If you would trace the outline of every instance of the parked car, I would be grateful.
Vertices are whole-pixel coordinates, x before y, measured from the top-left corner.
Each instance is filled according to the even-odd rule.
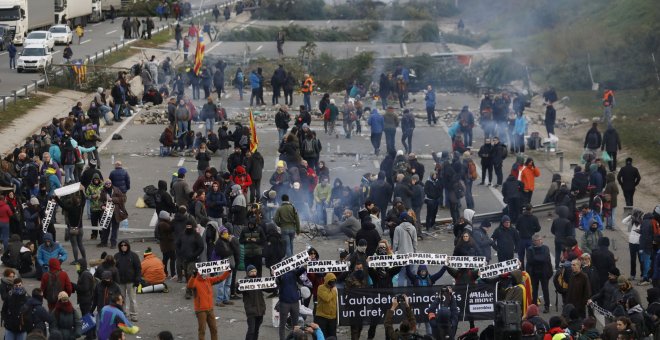
[[[54,49],[55,42],[54,38],[51,32],[47,31],[34,31],[30,32],[24,41],[24,46],[33,45],[42,45],[47,46],[50,51]]]
[[[13,38],[11,30],[9,26],[9,25],[0,24],[0,51],[4,51],[7,47]]]
[[[51,66],[53,57],[51,51],[43,44],[26,45],[21,52],[19,57],[17,60],[17,72],[29,71],[38,71],[42,72]]]
[[[67,44],[72,42],[73,38],[73,33],[68,25],[55,25],[50,28],[49,31],[52,35],[54,39],[55,44]]]

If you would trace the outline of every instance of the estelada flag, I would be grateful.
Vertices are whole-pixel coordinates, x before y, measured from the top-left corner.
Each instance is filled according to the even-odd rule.
[[[469,67],[471,64],[472,60],[472,56],[466,55],[457,55],[457,61],[462,64]]]
[[[72,66],[71,66],[75,74],[76,74],[78,83],[83,83],[81,82],[85,81],[87,69],[86,68],[86,63],[85,63],[80,59],[73,61]]]
[[[250,152],[254,153],[257,150],[259,142],[256,131],[256,127],[254,122],[253,113],[251,109],[250,109],[249,114],[249,118],[250,140],[250,144],[249,146]]]
[[[199,75],[203,62],[204,57],[205,47],[203,36],[201,33],[198,37],[198,38],[195,55],[194,68],[193,66],[194,73],[195,75]]]

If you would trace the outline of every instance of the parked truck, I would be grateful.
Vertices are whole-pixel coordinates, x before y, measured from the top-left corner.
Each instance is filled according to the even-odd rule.
[[[53,24],[54,14],[54,10],[53,6],[44,6],[43,1],[27,0],[0,0],[0,24],[4,24],[8,25],[13,36],[13,42],[18,45],[22,45],[25,38],[28,32],[40,28],[47,28]]]
[[[88,22],[99,21],[101,16],[100,10],[98,13],[94,13],[94,8],[92,0],[54,0],[55,22],[62,24],[69,24],[72,29],[79,25],[85,26]]]

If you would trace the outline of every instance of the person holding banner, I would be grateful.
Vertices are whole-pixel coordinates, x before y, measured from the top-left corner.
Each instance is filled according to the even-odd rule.
[[[175,244],[176,248],[177,261],[177,274],[180,279],[185,275],[186,281],[190,280],[195,268],[195,263],[199,261],[201,255],[204,250],[204,242],[201,236],[195,230],[194,226],[191,224],[186,224],[184,233],[178,237]],[[185,297],[189,300],[192,296],[192,292],[190,289],[186,289]],[[231,274],[227,274],[228,277]]]
[[[279,289],[279,300],[278,304],[279,320],[279,336],[280,340],[285,340],[286,326],[289,318],[293,327],[297,325],[300,311],[300,291],[297,282],[297,278],[305,272],[305,267],[300,267],[296,269],[285,273],[277,278],[277,285]]]
[[[91,225],[94,227],[98,227],[99,223],[103,214],[102,201],[100,200],[103,187],[101,180],[101,175],[95,172],[92,176],[92,180],[85,190],[85,195],[89,201],[90,213]],[[98,237],[98,230],[93,230],[91,235],[91,239],[94,240]]]
[[[511,228],[511,218],[507,215],[503,215],[502,217],[500,226],[496,229],[491,237],[494,241],[493,246],[497,253],[498,261],[502,262],[514,258],[514,254],[516,254],[520,241],[518,230]]]
[[[106,202],[111,201],[114,205],[113,216],[109,226],[101,231],[101,243],[96,247],[103,247],[108,245],[108,238],[110,238],[110,248],[115,248],[117,241],[117,232],[119,227],[119,223],[127,218],[128,214],[125,208],[126,198],[126,194],[116,187],[110,179],[105,181],[103,190],[101,193],[101,202]],[[105,203],[101,208],[105,210]]]
[[[206,325],[208,325],[211,337],[211,340],[218,340],[216,319],[214,314],[213,297],[213,290],[212,286],[225,280],[231,275],[231,271],[226,271],[220,275],[212,277],[207,277],[207,275],[198,273],[197,269],[195,269],[186,286],[187,291],[195,291],[194,298],[194,308],[198,323],[198,339],[205,340]]]
[[[259,337],[259,330],[264,318],[266,307],[265,301],[262,290],[242,290],[242,296],[248,327],[245,339],[248,340],[257,340]],[[257,270],[253,265],[247,265],[246,270],[247,275],[246,279],[253,279],[259,277]]]

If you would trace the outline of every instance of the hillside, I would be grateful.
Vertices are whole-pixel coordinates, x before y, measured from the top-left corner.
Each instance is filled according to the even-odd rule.
[[[590,60],[594,83],[609,84],[621,89],[639,88],[660,85],[656,77],[656,70],[652,57],[652,52],[660,59],[660,8],[656,0],[602,0],[596,1],[574,0],[539,0],[535,1],[513,0],[500,0],[495,6],[491,0],[462,0],[459,8],[469,30],[487,34],[491,37],[491,44],[496,47],[511,47],[515,49],[514,58],[520,63],[528,66],[532,77],[540,83],[545,83],[566,89],[591,89],[591,80],[587,66]]]

